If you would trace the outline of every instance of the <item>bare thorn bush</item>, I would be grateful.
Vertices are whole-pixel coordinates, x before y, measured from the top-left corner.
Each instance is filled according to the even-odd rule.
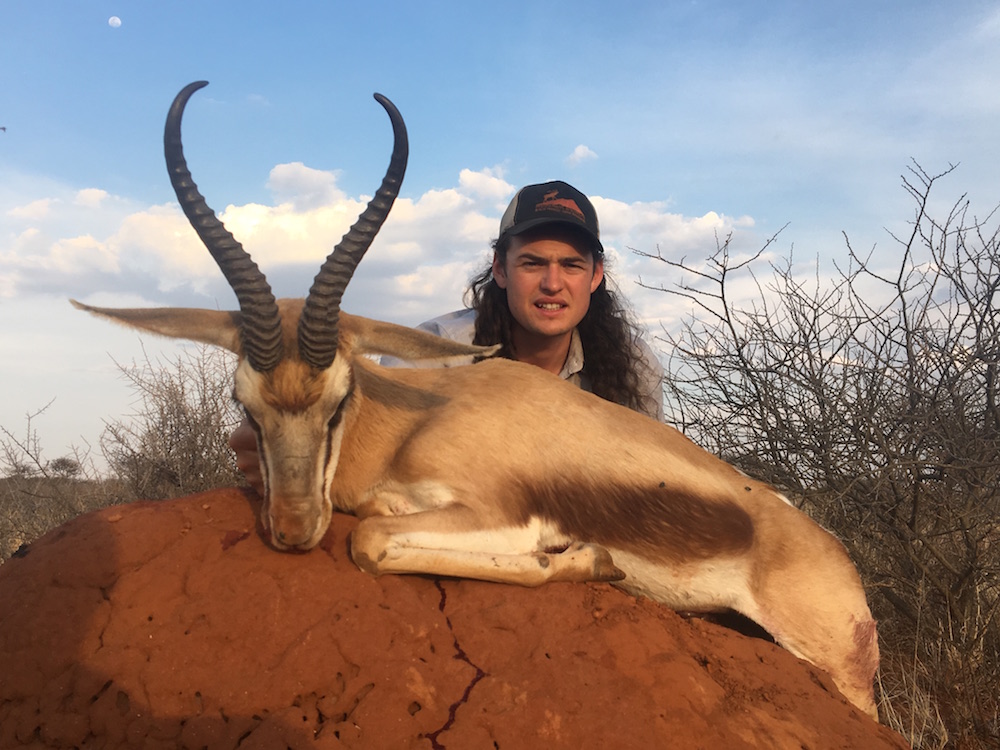
[[[119,369],[137,396],[136,411],[129,418],[108,423],[101,438],[101,449],[127,499],[164,499],[243,482],[228,444],[228,437],[241,420],[241,415],[231,395],[235,357],[217,348],[200,345],[166,365],[145,361],[127,366],[119,365]]]
[[[36,424],[45,414],[50,404],[26,415],[24,431],[20,434],[0,425],[0,519],[0,563],[49,530],[85,511],[104,506],[113,502],[106,483],[100,480],[87,450],[74,449],[73,453],[49,461],[44,457]]]
[[[955,168],[933,176],[914,163],[902,182],[915,205],[906,235],[892,235],[894,263],[857,252],[847,240],[845,259],[827,276],[819,267],[803,277],[790,257],[759,270],[763,251],[750,258],[732,257],[728,237],[703,265],[674,262],[656,253],[677,285],[655,288],[685,298],[695,308],[691,317],[661,335],[669,353],[666,401],[667,417],[694,439],[749,472],[782,488],[803,508],[844,540],[868,587],[882,642],[882,717],[918,747],[996,748],[1000,742],[1000,421],[997,372],[1000,361],[1000,239],[996,208],[981,219],[972,214],[967,197],[932,212],[935,185]],[[736,284],[747,286],[757,294],[737,300]]]
[[[118,367],[136,395],[134,414],[107,423],[99,444],[110,473],[100,473],[86,451],[48,460],[43,455],[36,424],[47,407],[27,415],[23,434],[0,427],[0,531],[0,563],[49,530],[83,512],[118,503],[174,497],[218,487],[243,484],[227,439],[242,417],[231,398],[234,358],[226,352],[208,347],[198,347],[167,364],[144,361]]]

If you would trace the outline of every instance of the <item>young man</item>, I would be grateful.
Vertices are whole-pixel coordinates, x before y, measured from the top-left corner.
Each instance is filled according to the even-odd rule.
[[[608,288],[597,214],[588,197],[566,183],[558,181],[526,186],[517,193],[503,215],[491,265],[473,279],[469,291],[471,307],[430,320],[418,327],[450,339],[485,345],[502,344],[499,355],[543,368],[590,392],[662,421],[662,368],[648,345],[643,341],[616,294]],[[229,438],[240,468],[253,488],[263,491],[254,430],[245,422]]]
[[[567,183],[558,181],[526,186],[517,193],[503,215],[491,265],[472,280],[468,294],[471,308],[436,318],[417,326],[443,337],[484,345],[502,344],[500,355],[544,368],[593,393],[662,421],[662,368],[649,346],[642,340],[618,296],[608,286],[596,210],[586,196]]]

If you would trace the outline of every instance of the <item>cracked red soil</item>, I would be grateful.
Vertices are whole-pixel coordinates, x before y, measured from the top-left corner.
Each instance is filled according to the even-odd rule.
[[[256,505],[239,490],[225,490],[171,501],[114,507],[79,518],[33,544],[27,554],[0,566],[0,747],[289,748],[504,748],[664,747],[685,748],[906,748],[902,739],[846,704],[827,676],[771,644],[698,620],[686,620],[652,602],[634,599],[604,584],[552,584],[534,590],[479,582],[393,576],[376,579],[357,570],[347,554],[347,538],[357,521],[337,514],[322,546],[305,555],[282,554],[267,548],[256,531]]]

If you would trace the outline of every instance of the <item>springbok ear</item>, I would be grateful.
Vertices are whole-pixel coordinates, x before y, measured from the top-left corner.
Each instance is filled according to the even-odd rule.
[[[183,308],[135,308],[117,309],[90,306],[71,299],[71,304],[76,308],[135,329],[143,330],[167,337],[190,340],[220,347],[239,354],[241,313],[214,310]]]
[[[348,337],[352,353],[386,355],[412,363],[461,364],[469,361],[473,357],[489,357],[496,353],[500,346],[479,346],[457,342],[420,330],[342,313],[340,324],[343,335]]]

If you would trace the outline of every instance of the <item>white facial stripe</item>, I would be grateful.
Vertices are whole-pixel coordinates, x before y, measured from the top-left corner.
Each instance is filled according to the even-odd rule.
[[[326,449],[323,484],[323,496],[325,505],[330,503],[331,491],[339,461],[341,448],[345,431],[344,419],[340,419],[334,428],[328,432],[327,439],[324,444]]]

